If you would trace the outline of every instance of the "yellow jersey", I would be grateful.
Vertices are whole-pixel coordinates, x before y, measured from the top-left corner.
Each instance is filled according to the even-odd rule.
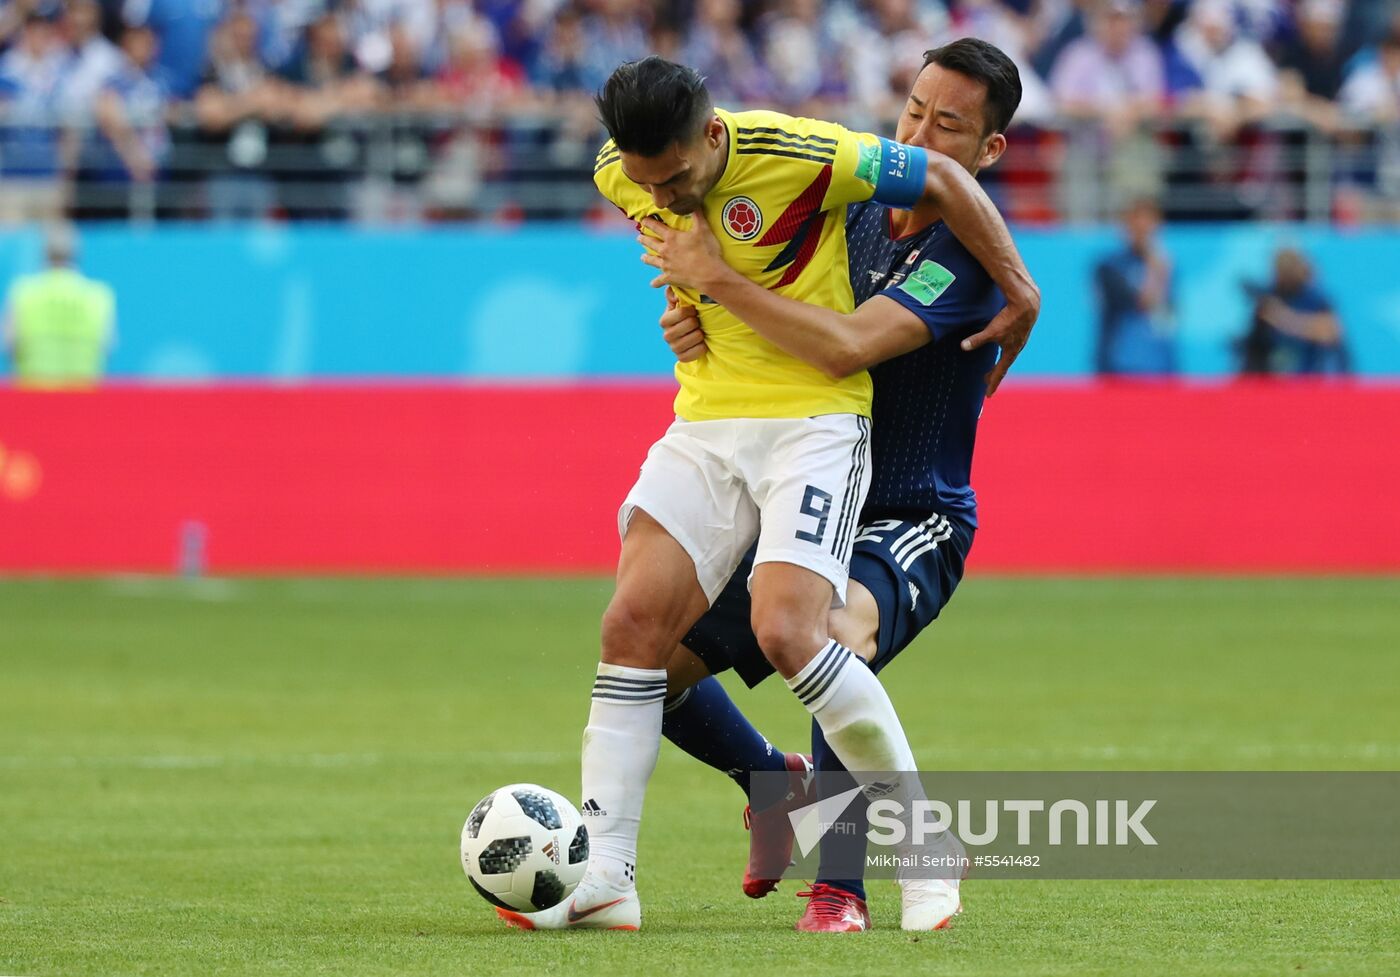
[[[845,205],[878,196],[886,202],[908,205],[918,198],[909,192],[914,180],[922,189],[923,168],[914,173],[909,148],[831,123],[766,111],[715,112],[728,131],[727,161],[722,175],[702,206],[727,263],[751,280],[791,298],[845,313],[853,311],[844,218]],[[674,367],[680,390],[674,403],[677,416],[692,421],[739,418],[793,418],[835,413],[871,414],[872,384],[867,372],[838,380],[779,349],[711,299],[692,290],[676,288],[681,300],[697,307],[709,352],[699,360]],[[609,140],[596,156],[595,182],[602,193],[636,223],[655,216],[674,228],[690,228],[693,219],[657,209],[648,192],[624,176],[615,144]],[[902,194],[875,192],[898,183]]]

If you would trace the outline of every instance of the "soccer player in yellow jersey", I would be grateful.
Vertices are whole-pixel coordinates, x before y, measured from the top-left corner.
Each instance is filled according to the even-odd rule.
[[[698,307],[708,351],[704,359],[677,365],[676,420],[651,450],[618,515],[622,546],[615,593],[602,621],[602,651],[583,740],[583,813],[590,832],[590,869],[571,899],[540,914],[501,913],[521,928],[639,928],[641,907],[634,887],[637,839],[644,792],[658,755],[668,659],[690,627],[708,609],[750,546],[757,540],[751,583],[753,631],[763,652],[820,725],[829,744],[850,771],[884,774],[864,779],[868,792],[891,795],[908,810],[919,796],[914,759],[889,698],[867,665],[829,636],[827,614],[844,603],[856,521],[868,486],[871,385],[868,373],[833,378],[783,351],[704,296],[680,290],[682,300]],[[763,111],[731,113],[715,108],[698,73],[654,56],[616,69],[596,98],[611,138],[598,155],[595,179],[601,191],[643,229],[653,219],[684,229],[698,210],[720,231],[726,261],[755,282],[795,299],[850,313],[853,307],[844,233],[844,205],[869,199],[904,207],[934,200],[948,225],[1004,291],[1011,305],[1038,307],[1038,297],[997,212],[966,171],[945,157],[824,122]],[[909,879],[904,884],[905,928],[932,928],[957,910],[957,879]]]

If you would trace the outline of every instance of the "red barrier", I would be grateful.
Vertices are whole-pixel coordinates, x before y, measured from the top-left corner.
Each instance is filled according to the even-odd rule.
[[[174,570],[184,524],[206,527],[208,568],[215,572],[291,571],[452,572],[606,571],[617,555],[614,513],[650,443],[669,423],[669,386],[643,384],[555,387],[114,388],[92,393],[56,394],[0,390],[0,569],[12,571]],[[1398,571],[1400,563],[1400,388],[1328,385],[1038,387],[1010,386],[986,406],[974,481],[984,506],[974,561],[980,570]]]

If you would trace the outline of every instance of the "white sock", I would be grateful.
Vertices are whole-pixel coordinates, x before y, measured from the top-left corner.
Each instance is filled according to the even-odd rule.
[[[832,639],[814,659],[787,683],[819,723],[829,744],[848,770],[854,772],[908,771],[916,769],[912,752],[889,697],[876,676],[855,654]]]
[[[583,820],[589,831],[590,846],[589,873],[598,875],[615,887],[626,889],[634,885],[638,834],[646,786],[656,764],[660,748],[663,702],[666,691],[665,669],[645,669],[599,663],[588,724],[584,732],[582,754]]]
[[[901,803],[904,811],[913,813],[913,802],[924,798],[911,748],[888,694],[870,668],[848,649],[832,639],[797,675],[787,681],[789,686],[817,720],[829,745],[852,774],[858,774],[869,798],[888,797]],[[901,773],[908,776],[872,778],[864,774]]]

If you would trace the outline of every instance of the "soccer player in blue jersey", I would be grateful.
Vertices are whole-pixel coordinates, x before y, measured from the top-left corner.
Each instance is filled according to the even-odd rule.
[[[869,368],[874,382],[872,482],[857,531],[847,606],[831,613],[831,633],[879,673],[941,611],[959,582],[977,524],[976,499],[969,480],[976,426],[996,358],[990,324],[1005,303],[990,277],[926,204],[905,212],[871,202],[852,205],[847,214],[851,282],[858,307],[847,315],[783,297],[730,270],[703,221],[688,233],[661,229],[662,244],[647,240],[647,261],[663,271],[653,285],[685,284],[713,298],[775,345],[836,377]],[[804,758],[775,751],[738,710],[712,675],[732,666],[751,687],[772,673],[749,628],[748,566],[742,566],[672,659],[664,733],[683,750],[733,777],[747,793],[752,772],[801,770]],[[898,125],[897,141],[951,156],[974,175],[998,160],[1006,148],[1004,132],[1020,100],[1021,86],[1015,65],[986,41],[964,39],[928,52]],[[842,839],[829,834],[823,843],[823,867],[796,928],[807,931],[860,931],[870,926],[862,880],[830,876],[828,857]],[[792,837],[785,811],[811,800],[799,792],[788,803],[751,814],[751,853],[743,890],[755,899],[772,891],[791,854]],[[667,340],[682,361],[705,356],[704,334],[692,312],[681,305],[663,317]],[[818,771],[841,772],[841,764],[814,724],[813,753]]]

